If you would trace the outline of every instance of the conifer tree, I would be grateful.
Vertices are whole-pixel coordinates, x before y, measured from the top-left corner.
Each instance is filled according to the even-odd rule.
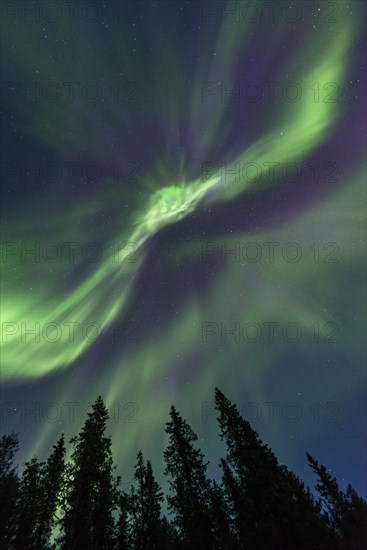
[[[134,540],[134,543],[136,550],[141,550],[145,548],[146,544],[146,511],[147,513],[145,502],[145,468],[143,456],[141,451],[139,451],[137,457],[134,476],[135,484],[131,490],[131,506],[133,519],[132,524],[132,528]]]
[[[9,434],[1,436],[0,441],[0,479],[2,479],[6,476],[10,474],[14,474],[16,469],[14,466],[14,458],[19,446],[18,436],[13,432]]]
[[[328,522],[334,534],[340,548],[347,550],[358,550],[363,547],[367,546],[367,503],[364,499],[357,495],[356,491],[348,484],[346,492],[341,491],[337,482],[336,478],[329,473],[324,465],[320,465],[309,453],[306,453],[309,465],[318,477],[318,479],[315,486],[320,495],[325,508]]]
[[[40,549],[48,547],[48,543],[52,530],[56,523],[56,510],[58,503],[58,497],[63,478],[64,468],[65,447],[64,440],[64,434],[53,447],[53,451],[43,468],[42,489],[42,498],[40,504],[40,512],[39,523],[35,534],[36,548]]]
[[[169,437],[169,442],[164,454],[166,465],[165,474],[169,476],[169,483],[172,493],[167,497],[169,508],[175,515],[175,522],[179,535],[182,548],[192,548],[211,549],[213,545],[213,538],[210,514],[210,483],[206,476],[207,464],[201,451],[193,447],[197,437],[190,427],[172,405],[170,413],[171,419],[166,425],[166,431]]]
[[[212,521],[214,538],[213,543],[213,549],[218,550],[233,550],[237,549],[238,545],[236,538],[232,530],[230,511],[230,507],[223,490],[217,483],[216,481],[213,481],[210,493],[210,512]]]
[[[130,497],[125,492],[121,492],[118,499],[118,509],[119,513],[116,528],[116,545],[115,543],[116,550],[130,550],[132,546],[131,541],[129,519],[130,501]]]
[[[161,502],[163,502],[164,498],[163,494],[159,486],[154,477],[151,462],[147,461],[145,472],[145,485],[146,507],[147,510],[146,515],[146,534],[147,548],[154,550],[160,550],[164,536],[161,518]]]
[[[111,447],[111,438],[105,435],[108,412],[100,395],[94,404],[79,435],[71,440],[74,448],[70,461],[65,471],[65,483],[66,489],[62,522],[63,533],[60,539],[61,548],[70,549],[77,549],[84,548],[100,550],[111,548],[113,544],[114,530],[113,512],[117,503],[117,486],[118,480],[115,479]]]
[[[155,480],[150,461],[145,465],[143,456],[140,450],[137,456],[134,478],[136,482],[136,488],[132,488],[131,498],[133,515],[133,524],[132,529],[134,534],[136,550],[155,550],[161,547],[163,533],[162,529],[161,514],[161,503],[163,500],[163,494]]]
[[[222,461],[223,481],[232,504],[232,511],[241,548],[250,547],[254,549],[266,547],[275,549],[287,547],[302,548],[304,544],[312,544],[315,536],[317,540],[326,536],[326,529],[319,514],[319,506],[297,477],[284,466],[279,464],[273,452],[260,439],[247,420],[242,418],[236,406],[229,401],[220,390],[216,389],[216,408],[219,412],[220,437],[225,440],[227,447],[226,461]]]
[[[0,439],[0,547],[5,548],[10,547],[10,542],[14,536],[15,528],[15,511],[18,492],[19,481],[14,464],[14,458],[19,444],[17,435],[14,433],[7,435],[3,435]]]
[[[16,525],[16,533],[11,548],[14,550],[37,549],[36,538],[36,533],[40,526],[40,513],[42,504],[43,490],[43,473],[44,463],[39,462],[37,458],[35,457],[26,463],[20,481],[18,499],[16,505],[15,521]]]
[[[174,524],[174,522],[170,522],[164,515],[161,521],[162,538],[161,547],[161,550],[177,550],[179,547],[179,539],[177,530]]]

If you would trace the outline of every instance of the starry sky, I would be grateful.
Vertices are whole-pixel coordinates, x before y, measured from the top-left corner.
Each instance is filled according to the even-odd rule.
[[[78,433],[91,404],[100,393],[109,408],[115,460],[124,483],[129,484],[137,450],[151,459],[159,481],[163,474],[164,425],[173,402],[199,435],[199,444],[210,461],[209,474],[217,477],[219,456],[223,455],[213,408],[214,386],[218,386],[237,405],[277,456],[311,486],[314,480],[305,463],[306,450],[327,466],[345,488],[347,481],[366,497],[365,257],[365,5],[357,0],[326,2],[236,2],[178,1],[98,2],[3,2],[1,6],[2,42],[2,134],[1,173],[3,206],[1,276],[2,306],[2,430],[20,433],[19,464],[35,454],[44,460],[62,430],[68,438]]]

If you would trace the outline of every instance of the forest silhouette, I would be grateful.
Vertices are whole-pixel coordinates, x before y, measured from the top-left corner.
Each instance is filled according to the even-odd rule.
[[[215,406],[218,413],[219,436],[226,446],[226,454],[220,461],[221,480],[210,480],[207,474],[207,462],[201,450],[196,446],[197,436],[173,405],[165,429],[168,439],[164,454],[165,470],[169,491],[165,497],[154,476],[151,462],[144,457],[141,451],[137,452],[133,483],[129,491],[123,489],[113,461],[111,436],[107,436],[108,411],[101,397],[97,398],[79,434],[70,440],[71,456],[67,462],[64,435],[59,438],[46,462],[40,462],[35,456],[26,462],[20,476],[14,462],[19,443],[16,433],[4,435],[0,441],[0,483],[1,505],[0,548],[12,550],[46,549],[79,550],[197,550],[361,550],[367,548],[367,502],[349,485],[344,493],[325,467],[307,453],[308,464],[316,475],[316,497],[293,472],[279,462],[271,449],[263,443],[248,421],[241,416],[237,408],[220,390],[215,389]],[[162,515],[162,505],[166,498],[168,515]]]

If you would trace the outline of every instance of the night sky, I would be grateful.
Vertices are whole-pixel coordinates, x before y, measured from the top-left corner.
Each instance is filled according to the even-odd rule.
[[[2,339],[2,431],[19,433],[21,447],[17,457],[19,465],[35,454],[44,460],[63,430],[69,439],[79,431],[91,403],[101,394],[109,409],[114,456],[124,483],[129,484],[137,450],[151,460],[159,482],[163,472],[164,426],[173,403],[198,433],[200,446],[210,461],[209,475],[219,476],[218,460],[223,454],[213,407],[215,385],[233,400],[274,453],[310,485],[315,481],[304,460],[306,450],[327,466],[345,490],[348,481],[366,498],[365,201],[366,96],[365,2],[227,2],[186,1],[96,2],[2,2],[1,104],[2,108]]]

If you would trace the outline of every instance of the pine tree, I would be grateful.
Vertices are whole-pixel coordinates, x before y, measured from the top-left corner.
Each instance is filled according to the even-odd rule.
[[[25,463],[25,467],[20,480],[18,500],[17,499],[15,516],[16,530],[14,540],[11,546],[13,550],[35,549],[38,548],[36,542],[36,533],[40,526],[40,516],[43,493],[43,473],[44,463],[39,462],[35,456],[30,461]]]
[[[138,451],[137,460],[134,477],[136,484],[136,488],[132,487],[131,497],[133,520],[132,531],[133,529],[136,550],[154,550],[161,548],[162,539],[161,506],[160,504],[163,500],[163,494],[155,480],[150,461],[145,465],[143,456],[141,451]]]
[[[309,465],[318,477],[318,479],[315,486],[320,495],[326,510],[327,520],[334,534],[339,546],[334,545],[345,550],[358,550],[363,547],[367,546],[367,502],[357,494],[349,483],[346,493],[340,490],[337,480],[327,470],[325,466],[321,465],[308,453],[306,453]]]
[[[248,521],[247,514],[248,512],[245,500],[241,490],[240,485],[235,476],[232,470],[229,466],[226,460],[222,458],[220,462],[220,465],[223,471],[223,486],[224,492],[229,508],[229,515],[231,519],[230,524],[236,540],[238,549],[245,546],[244,542],[249,536]]]
[[[43,468],[42,490],[42,497],[40,505],[40,512],[39,525],[35,532],[36,549],[47,548],[51,533],[53,528],[56,524],[56,520],[55,516],[58,503],[58,497],[63,478],[65,453],[64,434],[53,447],[54,451],[52,452]]]
[[[19,446],[18,437],[14,432],[8,435],[3,435],[0,439],[0,546],[3,548],[9,548],[11,539],[13,538],[15,530],[15,510],[18,493],[19,481],[14,464],[14,458]]]
[[[117,503],[117,486],[118,480],[115,479],[111,449],[111,438],[104,436],[108,417],[108,412],[100,395],[94,405],[79,435],[71,440],[74,447],[70,462],[67,466],[65,478],[66,491],[64,503],[64,515],[62,519],[63,534],[60,539],[61,548],[69,549],[79,549],[84,548],[100,550],[111,548],[113,544],[114,528],[113,512]]]
[[[118,500],[118,506],[119,514],[116,529],[116,537],[115,535],[116,543],[116,550],[131,550],[131,539],[129,522],[130,498],[126,493],[121,491]]]
[[[248,422],[240,414],[236,406],[229,401],[220,390],[216,389],[215,400],[219,415],[220,437],[227,443],[227,457],[222,461],[223,481],[228,497],[232,504],[232,513],[234,517],[240,548],[250,547],[254,549],[268,547],[273,549],[294,548],[303,548],[303,544],[309,544],[326,536],[326,529],[319,514],[319,507],[308,490],[308,493],[299,479],[284,466],[279,464],[273,452],[259,438]]]
[[[151,462],[147,461],[145,472],[145,485],[146,507],[146,542],[147,544],[146,548],[152,550],[159,550],[164,537],[163,538],[163,533],[161,517],[161,503],[164,499],[163,494],[158,484],[155,480],[152,469]]]
[[[16,469],[14,466],[14,458],[19,446],[18,436],[13,432],[8,435],[3,435],[0,439],[0,479],[3,479],[6,475],[14,474]]]
[[[173,522],[170,522],[164,515],[161,522],[162,532],[162,541],[161,550],[177,550],[179,547],[179,539],[177,530]]]
[[[132,516],[133,514],[132,528],[134,540],[134,545],[137,550],[141,550],[145,548],[146,542],[146,520],[145,491],[145,468],[143,456],[141,451],[139,451],[137,457],[134,476],[135,484],[131,490]]]
[[[238,546],[236,539],[231,527],[230,507],[225,495],[224,490],[213,480],[210,496],[210,511],[213,528],[214,539],[213,544],[213,549],[218,550],[236,550]]]
[[[169,508],[175,515],[175,522],[179,535],[182,548],[192,548],[211,549],[213,545],[213,539],[210,515],[210,483],[206,476],[207,464],[201,451],[194,448],[193,443],[197,440],[197,436],[172,405],[170,413],[171,421],[166,424],[166,432],[169,437],[169,442],[164,454],[166,465],[165,474],[169,476],[169,483],[172,494],[167,497]]]

